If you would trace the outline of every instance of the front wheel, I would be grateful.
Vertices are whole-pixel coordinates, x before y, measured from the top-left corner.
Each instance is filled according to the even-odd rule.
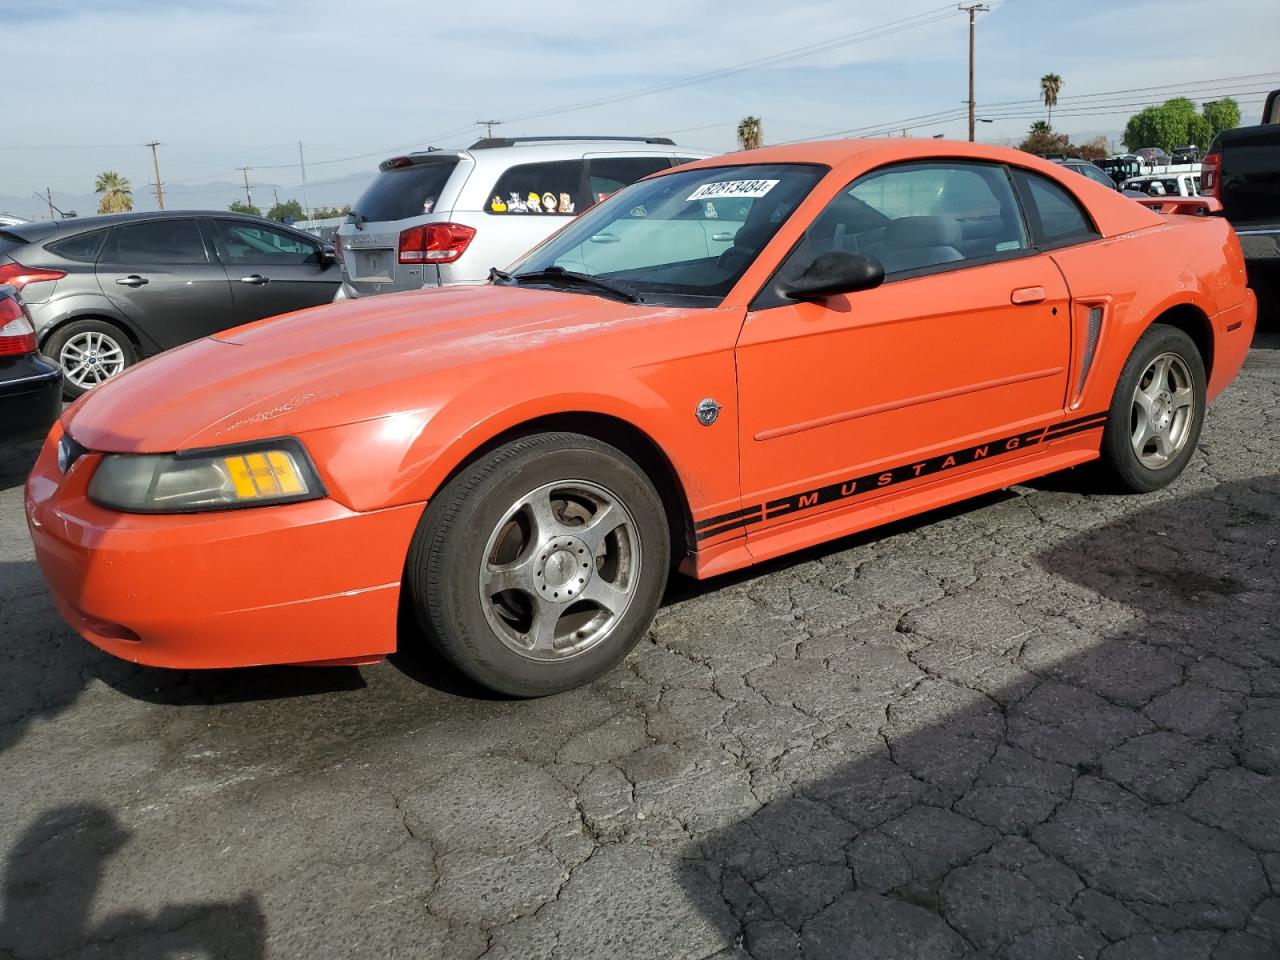
[[[1181,474],[1193,454],[1206,416],[1206,378],[1201,354],[1189,336],[1177,328],[1155,324],[1143,334],[1121,373],[1109,412],[1101,448],[1103,470],[1114,487],[1125,492],[1150,492],[1169,484]]]
[[[457,475],[429,504],[410,547],[407,577],[412,607],[429,640],[464,673],[490,689],[513,696],[534,697],[562,691],[592,680],[615,666],[647,631],[658,608],[669,567],[669,530],[662,501],[646,474],[623,452],[594,438],[568,433],[547,433],[512,441]]]

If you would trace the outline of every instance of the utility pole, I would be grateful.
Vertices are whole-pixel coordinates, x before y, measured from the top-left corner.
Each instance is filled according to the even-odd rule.
[[[51,197],[51,189],[46,186],[46,199],[49,210],[49,217],[51,221],[55,219],[54,214],[55,209]]]
[[[975,3],[968,5],[959,5],[957,9],[967,12],[969,17],[969,88],[968,109],[968,140],[972,143],[975,139],[975,82],[974,71],[975,49],[975,17],[977,13],[990,11],[990,7],[981,3]]]
[[[486,137],[491,138],[493,135],[493,126],[502,125],[503,121],[494,119],[496,120],[476,120],[477,125],[484,125],[486,128]]]
[[[144,145],[151,148],[153,156],[153,163],[155,174],[155,180],[154,185],[159,210],[164,210],[164,198],[158,163],[157,147],[162,144],[158,141],[153,141]]]
[[[311,216],[311,210],[307,194],[306,175],[302,141],[298,140],[298,145],[302,184],[304,214],[309,220]]]
[[[249,176],[249,172],[253,169],[250,167],[237,168],[243,173],[247,205],[252,206],[252,200],[250,191]]]

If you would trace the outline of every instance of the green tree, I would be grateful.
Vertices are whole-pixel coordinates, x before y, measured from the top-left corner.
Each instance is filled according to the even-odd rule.
[[[255,205],[236,199],[229,204],[228,209],[232,212],[257,216],[261,216],[261,210]]]
[[[292,217],[295,221],[307,219],[300,202],[295,199],[290,199],[283,202],[277,202],[267,211],[267,218],[274,220],[282,220],[287,217]]]
[[[1043,76],[1040,80],[1041,95],[1048,111],[1046,123],[1051,127],[1052,110],[1057,104],[1059,94],[1063,85],[1063,79],[1055,73],[1050,73]]]
[[[1206,102],[1202,107],[1202,115],[1209,124],[1214,134],[1228,129],[1232,129],[1239,126],[1241,121],[1240,109],[1237,101],[1232,98],[1226,98],[1222,100]]]
[[[102,195],[98,209],[99,214],[126,212],[131,211],[133,206],[131,185],[128,179],[115,171],[105,171],[96,177],[95,192]]]
[[[1131,117],[1126,125],[1122,141],[1130,151],[1152,146],[1169,151],[1178,146],[1190,143],[1205,148],[1218,130],[1228,128],[1220,125],[1239,120],[1239,107],[1231,99],[1205,104],[1204,113],[1197,113],[1194,102],[1185,98],[1174,98],[1159,106],[1149,107]]]
[[[1032,126],[1027,137],[1020,145],[1020,149],[1038,156],[1067,155],[1072,154],[1072,147],[1067,134],[1054,133],[1045,121],[1036,121]]]
[[[746,150],[755,149],[763,145],[763,127],[762,122],[759,118],[752,116],[746,116],[739,124],[737,128],[737,138],[741,149]]]

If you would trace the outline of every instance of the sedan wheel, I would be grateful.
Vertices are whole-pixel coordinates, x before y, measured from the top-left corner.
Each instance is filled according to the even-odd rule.
[[[119,342],[104,332],[86,331],[70,338],[62,346],[57,358],[69,382],[82,390],[87,390],[120,373],[125,367],[125,353]]]
[[[669,566],[669,531],[664,505],[649,477],[625,452],[593,438],[571,433],[546,433],[511,441],[462,470],[431,499],[409,550],[406,584],[415,614],[429,641],[468,676],[495,691],[522,697],[540,696],[582,685],[614,667],[646,632],[659,605]]]
[[[516,653],[537,660],[557,660],[576,656],[603,642],[623,618],[635,595],[642,563],[642,547],[633,517],[613,493],[584,479],[545,484],[520,499],[489,536],[479,571],[481,600],[488,622],[501,641]]]
[[[1204,421],[1206,382],[1203,360],[1193,340],[1183,330],[1155,323],[1140,338],[1124,367],[1115,388],[1100,448],[1102,470],[1111,487],[1126,492],[1147,492],[1165,486],[1181,474],[1193,454]]]
[[[1195,420],[1194,386],[1190,372],[1185,361],[1175,353],[1164,353],[1157,357],[1140,376],[1133,393],[1131,442],[1135,453],[1142,464],[1151,469],[1158,469],[1166,465],[1184,450]]]

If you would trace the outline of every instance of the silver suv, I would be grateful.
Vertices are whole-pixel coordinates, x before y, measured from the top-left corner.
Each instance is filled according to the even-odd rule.
[[[344,275],[335,300],[451,284],[487,281],[490,267],[505,267],[591,205],[647,175],[711,154],[679,147],[668,138],[575,137],[484,138],[463,151],[431,150],[387,159],[334,238]]]

